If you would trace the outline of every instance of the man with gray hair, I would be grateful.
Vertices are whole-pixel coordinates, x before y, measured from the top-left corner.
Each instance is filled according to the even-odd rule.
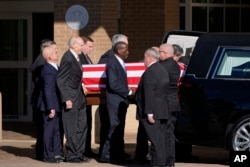
[[[151,146],[150,153],[152,158],[149,166],[165,166],[166,162],[166,147],[164,147],[166,140],[165,133],[166,135],[166,125],[169,117],[168,106],[168,98],[167,100],[168,94],[167,89],[169,86],[169,78],[168,73],[164,67],[158,62],[160,57],[159,52],[152,48],[146,50],[144,57],[144,64],[148,67],[144,73],[141,78],[136,94],[135,98],[137,106],[136,118],[141,122],[144,127],[149,140],[151,142]]]
[[[36,148],[35,146],[36,158],[38,160],[43,160],[43,154],[44,150],[43,145],[44,147],[43,140],[43,117],[42,113],[39,109],[39,107],[38,100],[41,93],[40,93],[42,89],[41,75],[41,71],[45,63],[46,62],[41,53],[46,48],[52,46],[56,44],[55,42],[49,39],[43,39],[40,44],[40,54],[38,55],[33,63],[30,68],[30,72],[32,73],[32,77],[31,94],[31,103],[33,111],[33,113],[35,116],[37,134],[36,139]]]
[[[174,50],[174,57],[173,57],[176,62],[180,62],[179,61],[183,54],[183,50],[181,46],[176,44],[171,45],[173,46]]]
[[[124,42],[128,44],[128,37],[126,35],[122,34],[115,34],[114,36],[113,34],[112,41],[112,48],[110,49],[101,56],[99,61],[98,64],[106,64],[112,55],[113,56],[114,56],[114,52],[113,49],[114,45],[118,42]]]
[[[59,72],[57,79],[57,84],[61,95],[62,105],[63,103],[62,116],[63,126],[66,139],[66,162],[80,163],[88,160],[84,155],[86,138],[87,132],[86,104],[86,100],[82,86],[82,70],[80,62],[79,57],[82,51],[82,47],[84,44],[83,39],[79,36],[72,36],[68,42],[69,48],[64,54],[61,61]]]

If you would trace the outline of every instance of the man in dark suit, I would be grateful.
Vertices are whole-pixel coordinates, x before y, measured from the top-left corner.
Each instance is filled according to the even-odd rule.
[[[167,90],[168,90],[168,103],[169,107],[170,117],[167,123],[167,132],[166,136],[167,142],[166,141],[167,159],[167,166],[174,166],[175,160],[175,137],[174,132],[177,113],[179,110],[180,112],[180,106],[178,98],[178,88],[177,84],[180,76],[180,69],[178,63],[173,59],[174,55],[174,49],[172,45],[168,44],[163,44],[159,47],[160,57],[160,62],[165,68],[167,72],[168,70],[169,76],[169,86]]]
[[[43,161],[51,163],[58,163],[64,160],[64,157],[62,157],[62,150],[63,146],[62,146],[60,130],[61,109],[61,105],[59,91],[57,87],[56,82],[58,71],[57,65],[56,63],[58,59],[58,51],[56,45],[52,45],[52,46],[44,48],[42,52],[43,57],[46,61],[41,72],[42,89],[41,94],[38,101],[40,110],[43,111],[43,125],[44,129],[43,134],[43,142],[44,146]]]
[[[45,39],[41,41],[40,48],[40,52],[41,52],[36,58],[32,65],[31,64],[30,70],[32,74],[31,96],[31,103],[33,111],[34,116],[35,114],[36,128],[36,148],[35,146],[36,158],[38,160],[43,160],[43,151],[44,153],[43,145],[44,147],[43,140],[43,112],[40,111],[38,107],[38,99],[42,88],[41,81],[41,71],[46,61],[45,60],[41,54],[44,48],[49,47],[52,45],[55,45],[55,42],[48,39]]]
[[[164,67],[158,62],[159,58],[159,52],[152,48],[146,50],[144,57],[144,62],[147,68],[142,76],[136,93],[136,98],[135,96],[137,107],[137,111],[136,118],[141,122],[145,129],[147,136],[151,143],[151,147],[150,151],[152,159],[150,165],[153,166],[166,166],[166,149],[164,146],[166,142],[166,125],[169,117],[168,106],[168,94],[167,90],[169,85],[169,78],[168,73]]]
[[[79,36],[74,36],[68,41],[69,50],[65,52],[63,56],[61,61],[60,68],[57,80],[57,84],[59,88],[63,105],[64,105],[62,113],[63,126],[66,139],[66,162],[74,162],[78,163],[88,160],[84,155],[86,138],[87,132],[86,104],[86,100],[84,94],[82,86],[82,70],[81,65],[79,61],[79,56],[82,50],[83,42],[82,38]]]
[[[101,104],[99,105],[99,109],[100,125],[100,142],[99,155],[101,155],[102,149],[105,142],[107,138],[109,130],[109,119],[108,112],[106,104]],[[114,57],[115,53],[114,52],[114,48],[113,50],[114,45],[118,42],[124,42],[128,44],[128,38],[126,35],[122,34],[114,34],[112,38],[112,48],[107,51],[101,56],[99,62],[98,60],[98,64],[107,64],[110,59],[110,58]]]
[[[127,110],[129,104],[128,97],[133,94],[132,90],[129,90],[127,80],[127,75],[124,61],[128,56],[128,44],[124,42],[117,42],[114,47],[114,56],[110,58],[107,64],[106,69],[106,95],[107,107],[109,115],[110,125],[108,136],[103,147],[101,156],[100,161],[105,162],[117,162],[119,163],[124,161],[125,152],[124,149],[124,135],[125,121]]]
[[[149,155],[149,149],[148,138],[144,127],[140,120],[139,123],[137,133],[136,144],[135,155],[134,159],[138,162],[146,164],[150,161],[151,157]],[[155,46],[151,47],[156,50],[158,53],[159,49],[159,48]]]
[[[90,59],[89,54],[93,51],[94,47],[94,41],[91,37],[85,36],[81,36],[84,42],[84,44],[82,48],[82,52],[79,56],[81,64],[93,64],[92,60]],[[95,156],[95,155],[91,148],[91,139],[92,121],[92,107],[91,105],[87,105],[86,107],[87,123],[88,127],[87,134],[86,142],[85,151],[84,155],[88,157],[92,157]],[[85,90],[84,88],[84,93],[88,93]]]

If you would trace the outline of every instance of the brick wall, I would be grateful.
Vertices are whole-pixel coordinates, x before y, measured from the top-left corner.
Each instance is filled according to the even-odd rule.
[[[54,0],[54,22],[55,20],[54,29],[54,39],[59,47],[61,56],[68,49],[67,42],[70,37],[74,35],[86,35],[92,37],[95,42],[95,46],[93,51],[90,56],[94,63],[98,63],[97,62],[102,54],[111,47],[111,38],[113,34],[117,33],[117,0],[113,0],[97,1],[93,2],[92,0],[64,0],[66,1],[58,0]],[[84,6],[88,12],[89,16],[89,21],[87,25],[82,29],[80,31],[74,30],[69,27],[68,26],[65,21],[65,13],[69,7],[77,4]]]
[[[142,59],[144,55],[144,51],[148,48],[152,46],[159,46],[162,40],[163,36],[165,32],[170,30],[179,28],[179,1],[173,0],[143,0],[145,1],[139,0],[132,0],[134,1],[126,0],[122,0],[121,9],[121,31],[129,36],[130,48],[130,55],[127,61],[137,61]]]
[[[118,32],[126,34],[129,38],[129,43],[130,55],[127,61],[129,62],[142,60],[144,52],[148,47],[155,46],[159,46],[165,32],[170,30],[179,28],[179,1],[173,0],[132,0],[102,0],[95,1],[91,0],[54,0],[54,38],[60,50],[60,56],[68,49],[67,42],[70,37],[74,35],[87,35],[92,37],[95,42],[95,48],[90,56],[95,64],[98,61],[100,56],[111,47],[111,37]],[[68,8],[75,4],[79,4],[85,7],[89,13],[89,23],[80,31],[73,30],[66,25],[65,18],[65,14]],[[120,24],[118,27],[118,20]]]

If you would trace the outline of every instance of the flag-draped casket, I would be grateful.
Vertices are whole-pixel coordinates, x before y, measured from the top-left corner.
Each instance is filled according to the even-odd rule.
[[[105,98],[106,78],[106,65],[104,64],[92,64],[88,65],[82,65],[82,69],[83,73],[82,81],[84,85],[87,90],[87,104],[98,104],[105,103]],[[145,63],[127,63],[125,64],[127,72],[128,87],[133,90],[136,91],[137,88],[141,77],[146,68],[144,64]]]
[[[83,65],[82,68],[83,74],[82,81],[84,85],[87,90],[87,104],[96,105],[105,103],[105,98],[106,78],[106,65],[104,64],[92,64],[88,65]],[[146,69],[144,63],[126,63],[127,76],[128,82],[128,87],[134,91],[136,91],[137,88],[141,77],[143,73]],[[180,83],[181,77],[183,77],[185,69],[185,65],[182,63],[178,63],[178,64],[180,68],[180,78],[178,82],[178,86]]]

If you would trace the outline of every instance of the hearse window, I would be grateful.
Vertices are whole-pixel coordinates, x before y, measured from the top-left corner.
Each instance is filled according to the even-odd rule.
[[[173,34],[169,35],[166,42],[165,43],[173,44],[177,44],[181,46],[183,50],[183,56],[187,56],[191,55],[192,52],[197,40],[199,37],[195,35],[191,36],[193,35],[184,35]]]
[[[222,54],[222,60],[219,65],[218,71],[216,73],[216,77],[217,77],[224,78],[222,77],[231,78],[250,78],[250,48],[249,50],[237,49],[225,49],[225,50]]]

